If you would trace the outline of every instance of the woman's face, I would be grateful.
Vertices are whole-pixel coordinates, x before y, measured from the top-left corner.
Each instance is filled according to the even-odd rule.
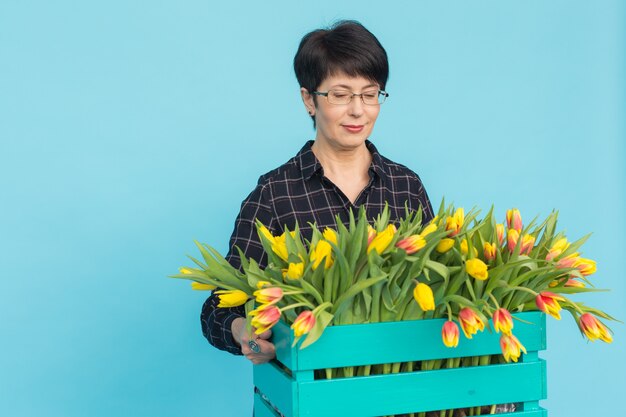
[[[353,149],[363,145],[366,139],[370,136],[380,110],[380,105],[365,105],[360,97],[353,97],[349,104],[330,104],[325,96],[317,96],[317,106],[315,106],[311,95],[307,93],[306,89],[302,89],[303,96],[308,112],[314,111],[317,130],[316,139],[339,150]],[[342,74],[328,77],[322,82],[317,91],[324,92],[331,90],[341,90],[356,94],[379,89],[379,84],[362,77],[352,77]]]

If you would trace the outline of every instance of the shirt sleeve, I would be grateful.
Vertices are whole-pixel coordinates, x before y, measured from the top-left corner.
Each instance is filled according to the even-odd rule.
[[[242,203],[240,212],[236,219],[233,233],[230,240],[229,251],[226,258],[233,267],[241,269],[241,261],[236,247],[240,248],[246,257],[255,259],[263,269],[266,265],[267,259],[257,234],[255,220],[260,220],[273,234],[273,213],[269,191],[266,186],[259,184],[253,191]],[[212,346],[236,355],[241,355],[241,348],[234,340],[231,329],[232,322],[237,318],[246,316],[244,306],[232,308],[218,308],[219,297],[213,292],[202,306],[201,321],[202,332]]]

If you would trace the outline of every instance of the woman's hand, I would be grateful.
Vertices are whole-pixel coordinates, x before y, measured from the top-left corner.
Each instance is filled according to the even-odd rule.
[[[254,364],[260,364],[268,362],[275,357],[275,348],[273,344],[268,341],[272,333],[270,329],[259,335],[254,334],[255,328],[252,328],[252,334],[249,334],[246,328],[246,322],[245,318],[237,318],[232,322],[231,329],[235,341],[241,346],[241,353]],[[258,345],[260,349],[258,353],[252,351],[248,343],[250,340],[254,340]]]

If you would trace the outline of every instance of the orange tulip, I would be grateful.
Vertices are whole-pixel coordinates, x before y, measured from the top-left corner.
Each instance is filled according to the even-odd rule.
[[[494,244],[488,243],[490,242],[485,242],[483,246],[484,246],[484,256],[487,261],[493,261],[496,257],[496,246],[494,242]]]
[[[442,328],[442,338],[443,342],[446,347],[457,347],[459,340],[459,329],[456,323],[452,321],[446,321]]]
[[[280,318],[281,313],[279,308],[273,305],[269,304],[264,304],[249,313],[249,315],[253,317],[251,321],[252,326],[256,328],[255,332],[257,335],[262,333],[274,326],[278,322]]]
[[[315,324],[316,320],[312,312],[313,311],[306,310],[299,314],[294,323],[290,326],[294,331],[294,336],[299,337],[308,333],[312,329]]]
[[[582,258],[578,258],[578,259],[574,264],[573,266],[578,269],[583,276],[591,275],[592,274],[596,272],[596,262],[590,259]]]
[[[465,307],[459,311],[459,320],[462,329],[465,335],[469,339],[471,339],[473,334],[477,334],[478,330],[483,331],[484,329],[484,324],[478,315],[469,307]]]
[[[283,290],[279,287],[267,287],[256,291],[252,294],[256,297],[256,301],[260,304],[274,304],[281,300],[283,296]]]
[[[569,245],[566,238],[561,238],[556,241],[550,248],[548,253],[546,257],[546,260],[550,261],[554,259],[556,257],[560,255],[566,250]]]
[[[508,248],[511,253],[515,250],[515,248],[519,239],[519,233],[518,231],[514,229],[510,229],[507,234],[507,242]]]
[[[513,322],[512,317],[509,311],[503,308],[498,308],[494,313],[492,318],[494,325],[494,330],[497,332],[503,331],[501,332],[504,334],[510,335],[513,327]]]
[[[558,295],[551,292],[544,291],[536,296],[535,301],[538,308],[543,312],[552,316],[558,320],[560,320],[560,313],[561,307],[558,301],[565,301],[565,299]]]
[[[421,235],[417,234],[416,235],[412,235],[404,239],[397,242],[396,247],[403,249],[410,255],[418,251],[426,245],[426,241]]]
[[[517,209],[510,209],[512,210],[507,210],[506,214],[507,228],[515,230],[519,233],[522,229],[522,220],[520,211]]]
[[[503,334],[500,339],[500,344],[502,353],[507,363],[511,360],[517,362],[519,357],[521,356],[521,352],[527,353],[525,348],[513,334]]]
[[[536,238],[531,235],[527,234],[523,236],[522,243],[520,250],[520,254],[529,254],[533,248],[534,247],[535,239]]]
[[[505,229],[503,224],[496,224],[496,234],[498,242],[498,244],[501,246],[503,244],[505,237]]]
[[[590,341],[594,341],[599,339],[607,343],[611,343],[613,341],[612,336],[609,331],[596,317],[589,313],[585,313],[580,316],[578,321],[579,326],[582,332],[588,337]]]

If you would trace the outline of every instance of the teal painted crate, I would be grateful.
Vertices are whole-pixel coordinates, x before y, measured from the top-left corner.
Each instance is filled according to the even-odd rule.
[[[314,379],[314,371],[318,369],[498,354],[500,353],[499,335],[486,330],[468,341],[461,335],[458,348],[446,348],[441,341],[441,328],[445,320],[439,319],[338,326],[329,326],[317,342],[302,350],[291,347],[293,336],[289,327],[281,322],[273,328],[273,340],[276,346],[276,360],[266,364],[254,366],[255,402],[255,417],[275,417],[279,416],[269,402],[286,417],[313,417],[352,416],[373,417],[414,412],[471,407],[490,404],[521,403],[521,411],[497,415],[515,417],[547,417],[547,411],[540,407],[538,401],[546,398],[546,363],[538,357],[538,351],[546,349],[546,334],[545,315],[538,312],[526,312],[513,315],[528,323],[515,320],[514,333],[529,351],[516,363],[334,379]]]

